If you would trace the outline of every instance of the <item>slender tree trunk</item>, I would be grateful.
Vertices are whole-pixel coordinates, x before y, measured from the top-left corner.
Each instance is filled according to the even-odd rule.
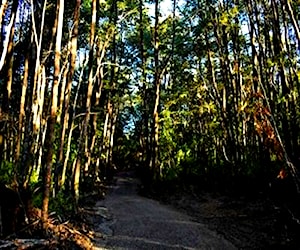
[[[114,140],[114,136],[116,127],[116,123],[118,115],[119,110],[117,109],[119,108],[115,107],[115,110],[113,114],[112,121],[110,137],[109,154],[109,159],[110,167],[113,168],[114,168],[113,163],[112,165],[113,161],[113,152]]]
[[[97,14],[97,0],[92,0],[92,19],[90,29],[90,42],[89,61],[88,66],[89,64],[89,71],[87,91],[85,110],[85,117],[83,125],[83,130],[80,137],[78,146],[79,148],[78,156],[76,161],[75,170],[74,180],[73,185],[76,204],[78,204],[79,196],[80,175],[81,173],[81,163],[83,156],[83,151],[87,156],[88,150],[86,146],[85,140],[88,136],[88,128],[90,117],[91,105],[91,101],[93,90],[94,84],[93,69],[93,65],[95,37],[95,33]]]
[[[97,53],[97,71],[95,74],[97,84],[96,88],[95,99],[93,106],[96,108],[99,107],[103,89],[104,83],[104,69],[103,60],[106,53],[108,47],[114,34],[114,29],[111,30],[113,31],[108,31],[105,38],[105,42],[100,39],[99,38],[98,44],[96,48],[97,50],[96,55]],[[96,156],[95,163],[94,174],[95,180],[99,180],[100,166],[101,159],[101,155],[104,149],[104,143],[101,144],[100,139],[101,141],[100,136],[98,136],[96,132],[97,130],[98,123],[98,119],[99,115],[97,114],[93,114],[92,129],[92,138],[90,148],[91,148],[91,152],[94,152],[96,144],[100,145],[97,145],[98,151]],[[105,138],[106,132],[103,133],[103,138]]]
[[[10,20],[7,31],[6,40],[4,41],[0,64],[0,76],[3,80],[2,93],[2,101],[1,105],[0,112],[2,111],[4,114],[8,115],[8,120],[12,120],[9,115],[11,106],[12,88],[13,81],[14,59],[14,49],[15,43],[14,39],[15,31],[15,27],[18,5],[18,0],[13,0],[11,8]],[[4,148],[3,153],[4,160],[11,162],[13,162],[12,155],[13,157],[13,151],[14,145],[12,145],[13,140],[13,136],[12,132],[11,127],[6,125],[5,138],[4,136],[2,144]],[[18,185],[17,172],[17,165],[15,165],[14,174],[14,181],[16,186]]]
[[[2,1],[0,9],[0,27],[2,27],[2,23],[4,15],[8,5],[8,0],[2,0]]]
[[[20,103],[19,118],[18,134],[16,143],[15,158],[17,165],[19,165],[20,155],[20,150],[22,137],[24,130],[23,132],[24,124],[23,124],[25,117],[25,103],[27,91],[28,82],[29,70],[29,53],[30,49],[29,48],[26,54],[24,66],[24,71],[22,85],[22,90]]]
[[[13,55],[14,43],[15,23],[18,6],[18,1],[14,0],[12,3],[10,22],[8,27],[7,42],[4,46],[4,50],[2,53],[1,58],[0,71],[1,71],[3,66],[5,67],[4,72],[3,71],[6,84],[6,88],[3,91],[2,111],[6,113],[7,113],[10,105],[11,94],[12,90],[13,74]]]
[[[149,102],[148,93],[149,89],[148,88],[146,79],[145,60],[144,38],[144,27],[145,29],[143,22],[144,22],[143,15],[144,4],[144,0],[140,0],[139,7],[139,21],[140,39],[139,43],[140,51],[141,67],[140,65],[141,71],[142,92],[143,100],[143,123],[144,121],[141,137],[142,135],[142,155],[141,157],[143,161],[144,159],[144,165],[145,167],[150,165],[150,161],[151,157],[150,153],[149,132],[149,107],[148,100]]]
[[[9,99],[10,98],[11,90],[11,83],[12,79],[10,79],[10,74],[12,74],[13,53],[14,42],[13,40],[15,29],[15,24],[18,6],[18,0],[13,0],[11,9],[11,13],[9,25],[7,26],[7,30],[6,41],[4,41],[3,46],[3,50],[1,55],[0,66],[0,73],[5,64],[6,61],[7,63],[6,68],[5,70],[7,74],[6,77],[7,77],[6,82],[7,80],[6,90],[4,90],[4,97],[5,97]],[[1,4],[1,11],[3,11],[3,13],[0,13],[1,15],[1,20],[4,13],[6,6],[4,2],[2,6]],[[8,103],[6,104],[5,102],[5,105],[9,105]]]
[[[67,144],[65,156],[62,170],[62,174],[60,184],[60,186],[63,186],[65,184],[66,178],[67,168],[70,154],[71,146],[71,141],[73,134],[73,130],[78,127],[74,124],[77,116],[76,115],[76,107],[78,103],[78,99],[80,88],[81,90],[81,85],[83,80],[83,76],[85,68],[88,62],[88,60],[84,60],[86,61],[82,64],[82,67],[79,78],[76,93],[73,101],[72,108],[72,115],[71,119]],[[72,175],[74,178],[75,174],[75,169],[72,169]],[[75,158],[74,163],[76,166],[76,160]]]
[[[299,21],[299,12],[298,14],[298,18],[296,17],[293,9],[291,5],[292,0],[284,0],[284,4],[287,6],[287,10],[288,12],[293,26],[298,40],[298,50],[300,50],[300,31],[299,22],[297,22],[297,18]],[[298,2],[298,6],[299,8],[299,4]]]
[[[43,197],[42,214],[43,226],[45,230],[47,228],[48,212],[49,201],[51,185],[51,177],[53,162],[53,149],[55,138],[55,127],[57,114],[58,92],[59,85],[60,63],[60,59],[62,36],[63,21],[64,7],[64,0],[57,0],[57,10],[58,8],[57,19],[56,39],[55,48],[54,68],[53,87],[52,85],[51,102],[52,100],[48,129],[47,144],[46,146],[47,150],[46,157],[44,179],[44,190]]]
[[[39,159],[36,155],[39,149],[41,134],[42,134],[41,129],[42,117],[45,94],[44,95],[46,77],[45,76],[45,68],[41,64],[41,57],[43,36],[45,15],[46,11],[47,0],[44,1],[43,6],[42,13],[42,17],[39,24],[37,24],[36,19],[34,12],[34,5],[32,0],[31,1],[31,20],[33,37],[34,43],[32,44],[32,48],[31,52],[32,60],[35,64],[33,72],[33,77],[31,77],[31,82],[30,87],[31,95],[27,95],[29,98],[28,104],[29,102],[31,106],[30,118],[28,120],[29,125],[25,127],[31,135],[26,137],[26,141],[27,155],[25,163],[25,167],[23,167],[22,176],[25,177],[27,172],[30,168],[37,169],[37,163],[36,159]],[[40,27],[39,32],[36,28]],[[53,38],[55,35],[53,33]]]
[[[65,95],[63,108],[62,112],[63,116],[62,115],[63,119],[61,122],[62,124],[60,138],[60,145],[58,153],[58,162],[59,166],[56,166],[59,168],[62,163],[64,154],[64,150],[65,138],[66,132],[69,126],[69,114],[70,100],[73,78],[73,77],[75,69],[75,65],[77,53],[77,49],[78,31],[80,12],[81,0],[77,0],[74,12],[74,21],[72,33],[70,53],[69,60],[70,60],[69,65],[67,79],[66,90],[64,94]],[[60,188],[64,183],[63,179],[65,176],[66,169],[62,167],[62,173],[59,174],[64,175],[64,177],[58,177],[58,179],[59,183],[55,184]]]
[[[158,154],[159,150],[159,115],[160,91],[160,87],[161,85],[159,67],[159,39],[158,35],[159,23],[159,0],[155,0],[155,10],[154,43],[154,66],[155,70],[154,75],[154,79],[155,93],[153,113],[152,138],[151,156],[150,168],[153,172],[154,178],[155,179],[159,178],[160,171],[159,166]]]

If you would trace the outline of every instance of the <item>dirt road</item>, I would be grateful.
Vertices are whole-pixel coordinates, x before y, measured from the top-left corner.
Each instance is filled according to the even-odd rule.
[[[179,212],[168,206],[160,204],[159,202],[137,195],[138,180],[130,173],[120,173],[116,178],[115,185],[111,186],[109,193],[105,200],[98,202],[94,208],[101,215],[99,220],[95,222],[96,235],[95,240],[95,249],[236,249],[234,245],[227,241],[216,233],[208,229],[205,225],[193,221],[191,217]]]

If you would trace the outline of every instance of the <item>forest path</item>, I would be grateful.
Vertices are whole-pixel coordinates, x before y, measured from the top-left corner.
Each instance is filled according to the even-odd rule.
[[[115,184],[111,186],[107,196],[104,200],[98,202],[94,208],[97,211],[101,214],[101,218],[94,222],[95,226],[95,250],[102,249],[237,249],[231,243],[207,228],[204,224],[194,222],[191,217],[177,211],[171,207],[161,204],[157,201],[140,196],[137,192],[138,186],[138,181],[132,172],[122,172],[117,175]]]

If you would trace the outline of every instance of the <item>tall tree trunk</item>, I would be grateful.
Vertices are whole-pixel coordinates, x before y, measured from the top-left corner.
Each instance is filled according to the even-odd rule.
[[[45,67],[41,65],[41,57],[43,37],[45,15],[47,3],[47,0],[44,1],[40,23],[37,24],[35,15],[34,10],[34,5],[32,0],[31,1],[31,19],[33,38],[34,42],[32,45],[31,55],[35,65],[31,72],[32,72],[33,76],[31,79],[30,87],[31,95],[28,95],[29,99],[28,106],[30,102],[30,117],[28,120],[28,126],[25,127],[32,134],[26,138],[26,148],[28,152],[26,152],[26,161],[25,161],[22,174],[24,179],[29,168],[33,167],[33,169],[37,169],[37,158],[36,154],[39,149],[41,134],[42,134],[41,129],[42,117],[45,94],[44,95],[46,77],[43,75],[45,72]],[[38,16],[40,16],[40,9],[38,12]],[[56,36],[53,34],[53,38]],[[36,29],[39,27],[39,30]]]
[[[4,0],[1,2],[0,13],[0,27],[2,27],[2,23],[4,15],[8,5],[8,0]],[[0,39],[2,39],[1,37]]]
[[[12,3],[10,18],[10,20],[7,31],[6,40],[4,41],[0,64],[0,76],[4,81],[2,88],[2,101],[0,111],[7,115],[9,121],[13,119],[9,116],[10,111],[12,92],[13,77],[14,59],[14,48],[15,44],[14,40],[15,28],[18,6],[18,1],[14,0]],[[2,145],[5,149],[0,153],[3,153],[4,160],[11,162],[13,162],[12,155],[13,157],[13,147],[12,142],[14,141],[12,131],[10,126],[5,125],[7,126],[1,130],[5,129],[5,135],[3,138]],[[16,186],[18,185],[17,174],[17,167],[15,164],[14,175],[14,181]]]
[[[56,18],[57,19],[56,40],[55,46],[54,69],[53,83],[52,87],[51,100],[52,101],[50,115],[48,123],[49,123],[48,128],[47,143],[46,148],[47,148],[44,177],[44,190],[43,197],[42,214],[43,226],[45,230],[47,228],[48,212],[50,192],[51,186],[51,177],[53,162],[53,150],[55,138],[55,128],[57,113],[58,94],[59,82],[61,50],[62,34],[63,23],[64,5],[64,0],[57,0],[57,10],[58,10]]]
[[[297,18],[299,22],[299,13],[298,12],[298,17],[296,17],[293,9],[291,3],[293,1],[289,0],[283,0],[285,5],[286,5],[287,9],[288,12],[293,26],[298,40],[298,50],[300,50],[300,30],[299,23],[298,21],[297,23]],[[298,9],[299,7],[299,2],[298,4]]]
[[[83,156],[83,150],[86,156],[87,152],[88,154],[88,150],[85,141],[88,137],[88,127],[90,119],[91,104],[91,100],[93,91],[94,84],[93,69],[93,65],[95,37],[97,13],[97,0],[92,0],[92,18],[90,28],[90,40],[89,47],[90,45],[89,57],[89,61],[88,66],[89,64],[88,82],[86,99],[85,110],[85,117],[83,125],[83,130],[80,137],[79,142],[79,147],[78,156],[76,161],[74,179],[73,183],[74,193],[76,204],[78,204],[79,196],[80,175],[81,173],[81,163]]]
[[[108,47],[114,34],[114,29],[107,31],[107,33],[104,41],[101,39],[98,40],[98,45],[96,46],[97,64],[97,71],[95,74],[97,84],[95,94],[95,98],[93,106],[95,108],[99,107],[103,89],[104,83],[104,69],[103,60],[106,53]],[[92,127],[92,131],[90,147],[91,152],[94,152],[96,144],[99,143],[98,150],[95,161],[94,176],[94,180],[99,180],[101,156],[102,153],[104,148],[103,149],[104,142],[102,145],[100,141],[100,136],[96,134],[98,123],[98,119],[99,115],[96,113],[97,114],[93,114]],[[105,137],[104,134],[106,134],[107,133],[103,133],[103,138]]]
[[[62,174],[60,184],[60,186],[63,186],[66,180],[66,175],[69,158],[70,154],[71,146],[71,140],[73,135],[73,131],[77,126],[74,124],[75,122],[76,117],[78,117],[78,115],[76,115],[76,107],[78,103],[78,99],[79,93],[83,79],[84,70],[88,63],[88,61],[86,58],[84,62],[83,62],[81,71],[79,77],[78,81],[77,88],[74,99],[72,105],[72,115],[70,124],[69,129],[68,139],[67,144],[65,156],[62,170]],[[75,174],[75,169],[72,169],[72,175],[74,178]],[[74,161],[76,166],[76,158]]]
[[[25,104],[27,89],[28,84],[29,66],[29,53],[30,49],[29,49],[26,54],[24,66],[24,71],[22,85],[22,90],[20,103],[19,118],[18,134],[16,143],[15,158],[17,165],[19,164],[20,156],[20,150],[22,137],[24,125],[23,123],[25,116]]]
[[[144,5],[144,0],[140,0],[139,5],[139,22],[140,38],[139,43],[140,51],[141,67],[140,65],[141,71],[142,92],[143,100],[143,123],[144,121],[142,132],[141,134],[142,138],[141,143],[142,141],[142,153],[141,157],[144,161],[144,165],[145,167],[150,165],[150,163],[151,155],[147,152],[150,152],[149,137],[149,106],[148,101],[149,103],[148,93],[149,89],[148,88],[146,79],[145,60],[144,38],[144,28],[145,28],[143,23],[144,21],[143,15]]]
[[[13,0],[11,10],[10,21],[8,26],[7,27],[7,31],[6,40],[3,44],[3,48],[0,63],[0,73],[5,65],[6,68],[5,71],[7,75],[5,76],[7,83],[6,88],[7,89],[3,91],[4,95],[4,98],[10,99],[12,78],[11,80],[10,74],[12,74],[13,52],[14,43],[13,39],[15,30],[15,25],[18,6],[18,0]],[[1,4],[1,8],[3,12],[3,13],[0,13],[1,14],[3,15],[5,10],[6,8],[5,3],[3,3],[3,9]],[[8,107],[9,103],[5,103],[6,101],[5,99],[4,104]],[[1,17],[2,20],[2,16]]]
[[[58,153],[58,168],[61,168],[62,163],[63,159],[64,151],[65,138],[66,132],[69,126],[69,115],[70,99],[73,79],[73,75],[74,75],[77,52],[78,31],[80,12],[81,0],[77,0],[76,3],[74,13],[74,17],[73,21],[74,21],[72,33],[69,60],[70,60],[68,70],[67,80],[64,102],[62,113],[63,118],[61,122],[60,145]],[[55,184],[60,188],[64,183],[64,177],[57,176],[59,183]],[[63,175],[66,171],[63,166],[59,175]]]
[[[151,156],[150,169],[152,169],[154,179],[158,179],[160,174],[158,154],[159,152],[159,112],[160,94],[160,90],[161,82],[160,78],[159,59],[159,39],[158,35],[159,23],[159,0],[155,0],[155,9],[154,44],[154,71],[155,69],[154,76],[155,95],[154,98],[154,106],[152,116],[153,114],[152,133],[152,139]]]

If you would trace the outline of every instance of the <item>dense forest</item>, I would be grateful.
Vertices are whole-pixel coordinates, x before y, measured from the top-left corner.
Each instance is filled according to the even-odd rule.
[[[25,210],[30,195],[30,206],[39,209],[43,228],[47,228],[51,211],[76,213],[83,197],[111,178],[116,171],[135,167],[148,187],[160,183],[178,182],[182,185],[191,184],[207,190],[250,191],[267,188],[272,181],[288,179],[292,187],[285,192],[300,192],[300,23],[300,0],[174,0],[170,1],[96,0],[2,0],[0,14],[1,35],[0,40],[0,157],[1,207],[5,208],[5,195],[18,194]],[[13,232],[14,224],[1,231],[4,235]]]

